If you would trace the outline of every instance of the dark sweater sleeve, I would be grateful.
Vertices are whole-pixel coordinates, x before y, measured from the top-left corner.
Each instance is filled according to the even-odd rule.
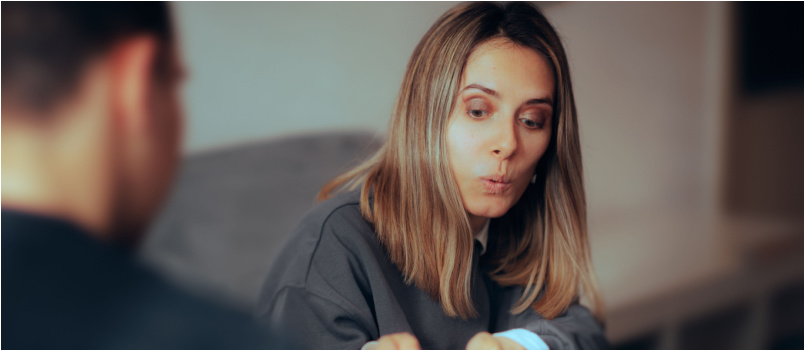
[[[364,221],[354,205],[312,212],[297,228],[293,236],[285,245],[272,267],[259,299],[258,320],[278,333],[288,337],[303,349],[360,349],[367,341],[380,337],[374,318],[373,309],[369,301],[371,290],[365,275],[366,245],[361,235],[354,233],[366,230]]]
[[[510,328],[523,328],[537,334],[548,345],[551,350],[570,350],[611,349],[605,337],[603,329],[587,308],[579,304],[573,304],[568,309],[566,313],[552,320],[546,320],[531,309],[524,312],[516,317],[515,325]]]
[[[327,299],[302,288],[289,287],[281,290],[276,296],[270,316],[272,324],[285,335],[290,337],[303,349],[360,349],[371,337],[362,325],[358,322],[356,317],[342,307]]]
[[[576,302],[570,305],[563,314],[551,320],[546,319],[531,308],[515,315],[511,311],[516,303],[522,297],[523,287],[499,287],[494,290],[496,296],[498,313],[497,319],[493,328],[494,332],[501,332],[513,329],[521,328],[535,333],[548,345],[551,350],[594,350],[611,348],[605,337],[604,329],[593,316],[589,309]]]

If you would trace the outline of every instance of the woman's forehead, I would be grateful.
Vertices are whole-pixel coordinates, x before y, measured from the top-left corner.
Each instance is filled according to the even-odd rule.
[[[491,40],[479,45],[470,56],[464,69],[460,89],[462,90],[473,84],[480,85],[499,93],[500,97],[543,98],[553,98],[554,82],[552,69],[544,57],[531,48],[514,43],[507,39],[500,38]]]

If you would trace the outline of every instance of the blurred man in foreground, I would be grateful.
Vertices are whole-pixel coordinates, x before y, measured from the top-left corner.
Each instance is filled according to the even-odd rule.
[[[252,324],[250,318],[206,302],[175,289],[136,261],[132,253],[168,190],[179,158],[182,113],[179,94],[184,72],[167,5],[160,3],[38,3],[2,2],[2,289],[3,345],[12,348],[147,349],[224,349],[278,347]]]

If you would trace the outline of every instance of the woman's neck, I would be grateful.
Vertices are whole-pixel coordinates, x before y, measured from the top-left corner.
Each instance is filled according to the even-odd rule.
[[[477,235],[483,228],[486,223],[489,219],[489,218],[469,214],[469,219],[472,230],[473,235]]]

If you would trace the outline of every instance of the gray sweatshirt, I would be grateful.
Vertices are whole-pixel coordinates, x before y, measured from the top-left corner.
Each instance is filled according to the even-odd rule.
[[[601,325],[596,322],[587,308],[578,304],[571,305],[566,313],[552,320],[546,320],[531,309],[514,316],[510,311],[521,295],[522,287],[501,287],[484,273],[482,263],[474,265],[472,293],[479,316],[468,320],[446,316],[438,302],[413,284],[405,284],[403,275],[389,259],[372,226],[361,214],[359,206],[360,191],[352,191],[337,196],[317,205],[303,218],[271,266],[259,299],[257,314],[259,320],[306,349],[359,349],[367,342],[391,333],[410,332],[419,340],[422,349],[464,349],[469,339],[480,331],[494,333],[521,327],[539,335],[551,349],[609,349]]]

